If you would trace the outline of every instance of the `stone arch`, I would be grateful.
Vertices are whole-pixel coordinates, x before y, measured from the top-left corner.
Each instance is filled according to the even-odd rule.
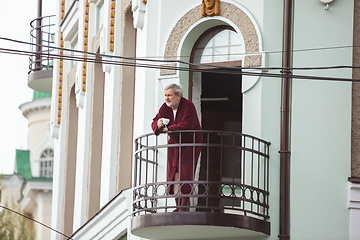
[[[251,54],[252,53],[259,53],[260,49],[260,37],[256,28],[255,24],[248,14],[238,7],[228,2],[220,2],[220,7],[221,11],[219,16],[228,20],[235,24],[243,36],[245,43],[245,49],[246,53],[250,54],[245,57],[243,67],[254,67],[261,66],[261,54]],[[204,18],[201,14],[201,5],[199,5],[187,12],[177,23],[171,32],[166,44],[164,58],[166,60],[177,60],[177,55],[178,49],[183,38],[189,29],[197,22]],[[171,70],[162,68],[159,75],[172,75],[176,74],[176,70]],[[163,64],[162,66],[175,67],[177,63]]]

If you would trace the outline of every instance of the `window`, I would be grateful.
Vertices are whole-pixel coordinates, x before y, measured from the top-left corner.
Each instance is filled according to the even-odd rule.
[[[202,39],[198,45],[195,50],[194,63],[203,63],[224,62],[242,60],[243,56],[243,53],[245,53],[245,45],[242,38],[234,31],[230,29],[217,29],[210,32]]]
[[[45,177],[52,178],[53,176],[53,167],[54,151],[51,149],[45,149],[42,153],[40,159],[40,177]]]

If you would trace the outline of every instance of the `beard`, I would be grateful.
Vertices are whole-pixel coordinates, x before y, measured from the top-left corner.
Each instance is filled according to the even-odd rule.
[[[165,102],[167,106],[172,108],[178,105],[179,102],[177,98],[174,98],[171,102],[170,100]]]

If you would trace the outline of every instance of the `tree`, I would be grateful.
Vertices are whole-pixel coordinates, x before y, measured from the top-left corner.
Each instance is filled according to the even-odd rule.
[[[7,209],[10,209],[24,215],[26,214],[18,208],[20,207],[16,207],[12,201],[10,208],[8,206],[5,202],[5,206],[1,202],[0,215],[0,240],[35,240],[35,233],[30,230],[30,220]],[[0,201],[2,196],[2,190],[5,188],[1,184],[1,180],[2,176],[0,174]]]
[[[15,225],[14,220],[7,211],[6,209],[1,209],[0,214],[0,239],[8,240],[9,239],[15,239]]]

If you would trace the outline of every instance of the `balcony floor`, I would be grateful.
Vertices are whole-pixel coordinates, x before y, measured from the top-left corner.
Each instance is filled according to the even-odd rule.
[[[42,70],[30,73],[28,76],[28,86],[34,90],[37,91],[51,94],[52,92],[52,83],[53,69],[49,69],[47,70]]]
[[[270,223],[264,220],[241,215],[209,212],[170,212],[166,213],[145,214],[138,216],[132,218],[132,234],[149,239],[216,239],[240,237],[265,236],[270,235]]]

